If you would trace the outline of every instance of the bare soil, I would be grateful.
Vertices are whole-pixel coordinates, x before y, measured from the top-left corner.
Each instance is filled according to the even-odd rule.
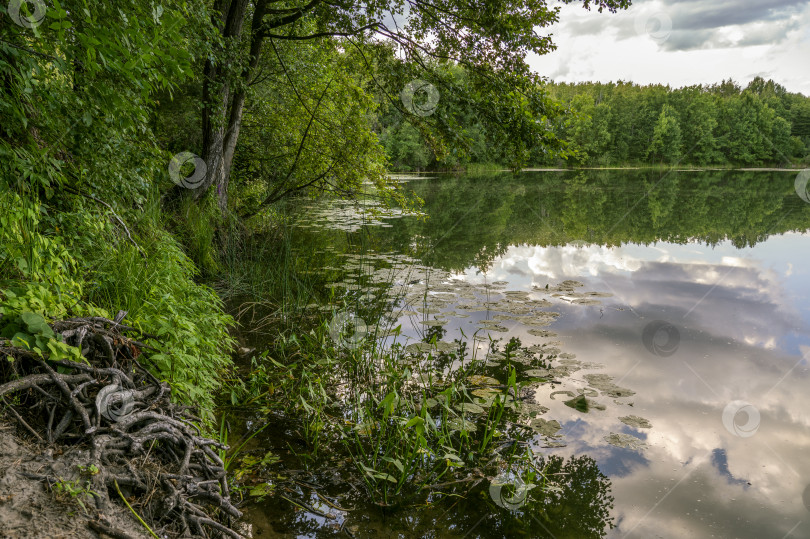
[[[21,440],[13,433],[15,429],[4,421],[0,425],[0,537],[5,539],[42,538],[106,538],[111,536],[99,533],[88,526],[91,521],[99,522],[87,514],[73,496],[57,493],[48,482],[32,478],[36,476],[47,476],[56,477],[82,485],[86,479],[78,466],[86,466],[89,460],[88,452],[78,449],[68,449],[58,455],[60,449],[40,449]],[[150,537],[127,509],[116,504],[109,504],[107,512],[103,516],[109,526],[126,532],[129,537],[140,539]],[[93,501],[82,495],[81,501],[92,511]]]

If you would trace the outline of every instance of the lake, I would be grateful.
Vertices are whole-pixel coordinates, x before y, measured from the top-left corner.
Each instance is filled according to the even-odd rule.
[[[276,433],[257,437],[258,444],[277,451],[286,467],[274,480],[289,485],[246,509],[256,537],[516,537],[810,537],[810,270],[810,206],[794,190],[795,172],[593,170],[585,171],[406,176],[403,185],[423,198],[422,217],[339,201],[323,202],[295,209],[294,242],[300,261],[343,317],[364,322],[354,341],[337,331],[332,337],[354,349],[366,338],[415,353],[458,340],[468,345],[462,354],[430,367],[440,380],[477,361],[481,369],[466,387],[470,409],[460,408],[457,432],[487,430],[474,414],[489,405],[512,371],[517,375],[513,391],[505,390],[509,429],[500,441],[533,453],[548,478],[547,484],[527,485],[515,470],[466,469],[451,492],[394,504],[374,503],[351,479],[351,457],[337,437],[316,461],[303,459]],[[520,348],[505,346],[516,337]]]

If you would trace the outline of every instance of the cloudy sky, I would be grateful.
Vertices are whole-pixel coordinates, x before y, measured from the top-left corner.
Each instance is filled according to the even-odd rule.
[[[810,3],[806,0],[635,0],[628,10],[615,14],[585,10],[580,3],[562,6],[559,23],[548,29],[559,49],[543,57],[532,56],[528,62],[540,73],[556,81],[572,82],[625,80],[644,84],[665,83],[676,87],[693,84],[710,84],[730,77],[744,86],[757,75],[773,79],[791,91],[810,95]]]

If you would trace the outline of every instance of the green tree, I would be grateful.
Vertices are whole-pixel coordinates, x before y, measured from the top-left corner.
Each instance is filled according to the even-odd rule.
[[[648,150],[649,157],[661,162],[672,163],[676,162],[682,154],[681,148],[682,140],[682,136],[677,113],[674,108],[669,105],[664,105],[654,128],[653,134],[653,138]]]
[[[714,97],[707,93],[700,86],[692,86],[673,93],[677,96],[681,121],[680,126],[684,148],[687,160],[700,165],[704,165],[715,162],[719,159],[716,150],[716,144],[714,130],[717,124],[717,110]]]
[[[277,42],[302,43],[325,39],[337,39],[342,50],[355,49],[362,59],[355,64],[356,70],[365,72],[393,105],[408,82],[420,76],[436,86],[445,99],[453,98],[474,105],[491,138],[509,141],[509,158],[515,163],[524,162],[530,149],[537,144],[559,146],[554,135],[535,120],[560,114],[538,86],[539,78],[531,72],[524,59],[528,53],[544,54],[554,47],[550,38],[535,31],[557,21],[559,8],[549,9],[543,1],[508,1],[483,5],[467,0],[441,0],[430,3],[401,0],[347,1],[336,5],[319,0],[297,1],[281,7],[271,0],[216,0],[211,21],[217,35],[210,42],[211,54],[207,57],[202,74],[202,157],[206,164],[206,176],[194,195],[200,197],[215,185],[221,211],[226,211],[230,176],[250,85],[259,75],[262,55],[269,49],[276,54]],[[452,140],[458,129],[452,117],[439,114],[412,117],[445,143]],[[467,68],[469,77],[462,88],[457,86],[429,60],[453,61]],[[630,6],[629,0],[583,0],[583,6],[613,11]],[[383,51],[380,42],[397,45],[400,56],[390,54],[391,47]],[[337,136],[331,142],[339,144]]]

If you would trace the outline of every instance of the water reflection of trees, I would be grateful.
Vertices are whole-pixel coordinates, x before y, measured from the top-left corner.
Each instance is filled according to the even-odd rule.
[[[795,195],[792,173],[717,171],[696,172],[646,171],[597,171],[554,173],[503,174],[473,177],[460,176],[408,183],[425,201],[425,212],[431,217],[426,221],[407,219],[397,222],[394,228],[379,231],[380,239],[393,251],[415,249],[425,263],[450,270],[459,270],[470,266],[485,267],[511,245],[523,244],[547,246],[562,245],[575,240],[610,246],[626,243],[648,244],[658,241],[681,243],[696,241],[710,245],[726,240],[741,248],[754,245],[772,235],[796,230],[805,231],[810,225],[810,207]]]
[[[566,459],[559,456],[547,456],[548,470],[561,489],[541,493],[535,488],[526,504],[514,511],[502,508],[494,503],[489,493],[489,482],[483,481],[469,492],[460,488],[455,491],[464,497],[447,497],[442,502],[417,506],[402,506],[382,511],[361,498],[342,502],[347,506],[351,505],[354,509],[346,515],[346,525],[358,539],[385,536],[407,538],[442,538],[446,537],[491,538],[529,537],[534,538],[578,539],[603,538],[614,525],[611,513],[614,501],[610,481],[598,468],[596,462],[588,456],[576,456]],[[276,497],[271,497],[250,512],[254,523],[278,532],[310,537],[334,537],[337,533],[322,520],[304,512],[291,511],[288,502]]]
[[[482,484],[459,503],[453,513],[453,529],[460,531],[460,536],[487,538],[495,537],[574,538],[601,538],[614,526],[611,514],[614,499],[611,493],[611,482],[599,469],[596,462],[589,456],[576,456],[566,459],[555,454],[546,458],[546,472],[559,488],[543,491],[534,488],[527,503],[514,511],[497,506],[489,495],[489,484]],[[436,522],[437,528],[448,523]]]

